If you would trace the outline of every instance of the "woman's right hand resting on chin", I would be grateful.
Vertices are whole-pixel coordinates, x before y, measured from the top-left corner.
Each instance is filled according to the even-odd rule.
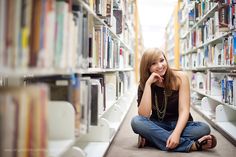
[[[150,85],[156,82],[161,83],[163,82],[164,78],[158,74],[154,72],[151,73],[153,74],[151,74],[146,82],[146,84]]]

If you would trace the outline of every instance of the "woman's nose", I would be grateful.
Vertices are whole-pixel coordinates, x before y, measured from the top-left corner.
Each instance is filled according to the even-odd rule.
[[[162,64],[161,63],[157,63],[157,68],[161,68],[162,66]]]

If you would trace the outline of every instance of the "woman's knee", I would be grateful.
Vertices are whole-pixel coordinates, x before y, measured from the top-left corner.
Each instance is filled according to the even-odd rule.
[[[209,125],[203,122],[198,122],[198,129],[195,129],[195,135],[196,133],[198,138],[199,138],[206,135],[210,134],[211,131]]]
[[[205,135],[211,134],[210,133],[211,131],[209,125],[205,123],[201,122],[200,121],[201,125],[201,129],[202,131],[201,132]]]
[[[131,126],[134,132],[136,132],[136,133],[140,131],[137,131],[145,127],[144,125],[145,125],[144,121],[148,119],[147,118],[142,116],[136,115],[138,116],[133,117],[131,121]]]
[[[186,129],[185,130],[183,134],[185,134],[182,136],[186,136],[190,138],[195,140],[198,139],[203,136],[210,134],[210,129],[209,125],[205,124],[207,123],[201,122],[189,122]]]

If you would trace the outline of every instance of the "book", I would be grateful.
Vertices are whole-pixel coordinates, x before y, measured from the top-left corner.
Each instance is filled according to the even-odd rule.
[[[116,20],[116,34],[121,34],[123,31],[123,14],[122,10],[118,10],[114,9],[113,12],[113,14]]]
[[[83,8],[79,5],[73,5],[72,7],[72,11],[74,16],[75,24],[77,28],[77,35],[76,33],[77,38],[77,42],[75,43],[76,45],[76,57],[75,59],[76,63],[75,67],[77,68],[81,68],[82,66],[83,57],[82,56],[83,36],[81,35],[83,32]]]
[[[30,0],[23,0],[22,3],[22,7],[21,24],[21,49],[19,53],[20,66],[24,68],[28,67],[30,58],[30,40],[31,36],[33,36],[31,32],[31,26],[32,16],[33,2]]]
[[[3,62],[4,64],[4,58],[5,42],[5,31],[6,27],[5,29],[6,15],[6,1],[2,0],[0,2],[0,67],[3,67],[4,66]]]
[[[116,98],[117,100],[116,85],[117,83],[116,74],[110,73],[108,73],[103,76],[105,76],[105,80],[106,94],[105,92],[106,96],[106,102],[115,102]]]
[[[106,13],[106,21],[108,25],[108,26],[112,26],[113,20],[112,22],[113,12],[113,0],[107,0]]]
[[[80,80],[80,94],[81,92],[80,99],[81,109],[80,126],[80,134],[85,134],[89,132],[89,131],[91,112],[90,108],[91,104],[91,84],[90,77],[82,77]]]
[[[232,49],[233,61],[233,65],[236,65],[236,32],[233,32],[232,35]]]
[[[100,98],[101,96],[101,102],[99,108],[100,111],[98,112],[101,113],[101,112],[106,110],[106,98],[107,100],[106,95],[106,89],[105,82],[105,78],[104,74],[86,74],[83,76],[87,77],[91,77],[89,78],[99,80],[101,86],[98,86],[102,89],[100,89],[101,93]]]
[[[99,96],[101,99],[100,95],[101,97],[101,86],[99,80],[93,79],[91,79],[91,106],[90,111],[91,109],[91,115],[90,119],[91,125],[98,125],[98,118],[99,114],[98,111],[99,113],[98,109],[99,111],[98,107],[102,105],[98,103],[100,103],[99,100]]]
[[[1,139],[0,144],[1,148],[1,152],[0,150],[1,156],[13,156],[14,154],[14,152],[12,151],[14,148],[15,135],[14,133],[16,128],[15,121],[16,106],[12,100],[12,95],[7,94],[3,94],[3,92],[0,92],[1,94],[0,99],[1,105],[0,109],[1,119],[1,135],[0,133]],[[9,114],[9,113],[13,113],[14,114]],[[7,137],[9,138],[6,138]]]
[[[222,87],[220,86],[222,86],[221,82],[224,78],[224,75],[221,73],[211,72],[210,75],[210,83],[209,81],[210,89],[211,92],[209,93],[213,96],[218,96],[222,97],[222,91],[221,93]]]
[[[228,31],[229,31],[228,23],[229,24],[228,18],[228,14],[229,6],[227,4],[223,4],[220,2],[218,9],[219,15],[218,13],[219,19],[219,31],[223,32]]]
[[[68,23],[69,5],[64,1],[57,1],[56,4],[56,35],[55,46],[54,63],[54,67],[57,68],[66,68],[67,61],[67,57],[66,57],[68,45],[67,41],[68,29]]]
[[[29,66],[31,67],[35,67],[37,66],[38,58],[40,51],[40,39],[42,39],[42,36],[40,36],[42,32],[43,29],[44,31],[44,26],[42,22],[41,24],[41,18],[45,18],[43,16],[43,1],[39,0],[37,0],[33,2],[32,15],[31,27],[31,31],[34,32],[31,37],[30,50],[30,55]]]
[[[236,77],[233,77],[233,104],[236,108]]]

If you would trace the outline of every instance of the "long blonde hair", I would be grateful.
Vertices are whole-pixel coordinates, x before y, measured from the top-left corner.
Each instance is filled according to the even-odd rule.
[[[174,73],[172,69],[170,68],[165,55],[163,51],[157,48],[150,48],[146,50],[145,50],[142,57],[140,65],[140,85],[141,89],[143,89],[145,85],[146,82],[151,74],[150,69],[151,66],[153,62],[158,59],[161,54],[163,55],[167,63],[167,68],[166,72],[164,76],[164,88],[168,90],[173,90],[171,89],[175,88],[177,77]]]

